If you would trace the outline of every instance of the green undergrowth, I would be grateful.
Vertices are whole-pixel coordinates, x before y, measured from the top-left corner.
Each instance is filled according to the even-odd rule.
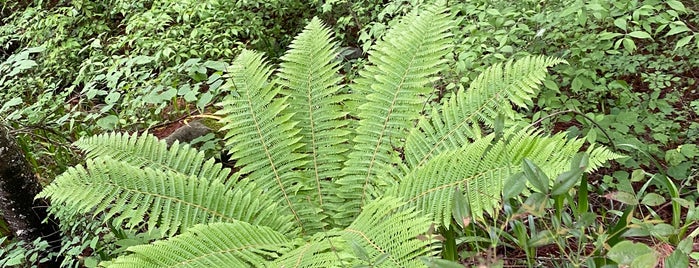
[[[663,262],[668,267],[694,266],[699,258],[688,243],[696,236],[699,160],[699,17],[699,2],[688,0],[625,0],[477,1],[449,1],[448,7],[457,24],[452,31],[456,42],[447,71],[441,72],[430,99],[439,102],[451,92],[463,91],[489,66],[531,55],[548,55],[568,62],[554,66],[530,108],[518,108],[520,123],[535,126],[546,132],[603,144],[626,156],[581,179],[565,193],[545,188],[523,200],[508,192],[499,214],[492,216],[490,224],[455,221],[453,227],[429,233],[445,240],[445,259],[460,260],[468,265],[557,265],[561,267],[612,267],[617,264],[645,268]],[[326,22],[335,37],[341,54],[357,48],[367,52],[403,15],[429,1],[334,0],[330,1],[80,1],[76,0],[2,2],[0,34],[0,123],[10,126],[43,184],[82,160],[72,143],[84,137],[109,131],[150,132],[200,116],[215,119],[213,104],[222,100],[226,71],[242,49],[254,49],[265,53],[271,63],[278,63],[295,35],[315,16]],[[345,83],[354,80],[369,58],[367,53],[356,59],[338,58]],[[207,156],[218,156],[223,137],[209,136],[198,140]],[[520,177],[532,184],[541,179],[533,165]],[[82,227],[100,234],[108,232],[108,227],[95,224]],[[76,249],[92,243],[82,236],[70,241]],[[145,242],[152,237],[142,236],[129,238]],[[447,267],[451,264],[435,262],[432,267]],[[0,221],[2,235],[10,230]],[[347,100],[348,108],[361,105]],[[514,260],[513,255],[526,256],[523,260]],[[634,263],[626,257],[642,260]]]

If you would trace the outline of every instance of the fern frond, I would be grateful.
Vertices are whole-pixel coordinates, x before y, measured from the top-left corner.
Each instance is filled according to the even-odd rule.
[[[238,56],[229,69],[230,80],[227,85],[232,92],[218,105],[222,108],[216,113],[223,116],[221,122],[225,125],[220,130],[228,132],[225,136],[225,145],[240,168],[239,173],[245,175],[246,180],[255,181],[273,200],[277,200],[290,213],[294,215],[294,222],[304,233],[322,229],[322,218],[317,215],[320,210],[317,204],[311,202],[301,195],[296,195],[297,192],[313,189],[298,170],[307,164],[303,154],[296,153],[303,145],[300,141],[299,129],[295,127],[299,123],[291,120],[293,114],[285,110],[287,97],[280,97],[280,88],[268,81],[271,71],[269,66],[264,62],[261,54],[245,50]]]
[[[246,221],[252,224],[264,225],[284,232],[295,233],[291,215],[284,212],[254,184],[240,183],[232,190],[219,181],[211,181],[170,171],[165,172],[148,167],[141,168],[108,158],[99,157],[87,160],[86,167],[78,166],[69,169],[58,177],[37,196],[48,198],[52,201],[52,209],[64,213],[103,215],[105,221],[112,220],[115,225],[120,226],[124,223],[127,228],[140,227],[145,222],[148,231],[158,229],[169,235],[173,235],[179,231],[201,223]]]
[[[588,166],[585,171],[588,172],[594,172],[599,168],[603,166],[603,164],[611,160],[623,158],[627,156],[613,152],[604,146],[592,144],[586,151],[589,155],[589,159]]]
[[[431,226],[431,222],[427,218],[420,215],[413,209],[405,206],[405,202],[395,197],[383,197],[367,204],[362,212],[350,226],[343,230],[334,230],[318,234],[308,243],[284,255],[269,267],[361,267],[368,264],[374,267],[425,267],[418,257],[427,256],[433,256],[438,254],[438,248],[434,241],[425,236]],[[384,260],[376,264],[375,260]]]
[[[73,144],[86,152],[86,158],[108,157],[118,161],[123,161],[135,167],[149,167],[157,170],[170,171],[213,181],[218,180],[222,182],[235,181],[236,177],[229,179],[230,169],[222,167],[221,163],[216,163],[213,158],[206,160],[204,154],[186,144],[179,144],[176,140],[173,145],[168,148],[167,144],[151,134],[143,134],[139,135],[135,133],[131,135],[113,132],[82,138]]]
[[[409,174],[397,185],[386,193],[404,198],[412,205],[423,211],[432,215],[434,221],[447,226],[451,220],[453,198],[454,192],[457,187],[468,196],[473,217],[478,220],[483,218],[483,213],[491,213],[500,203],[504,180],[520,170],[522,159],[527,158],[533,161],[548,175],[552,178],[566,170],[569,161],[579,150],[584,140],[569,139],[563,134],[551,136],[543,136],[531,130],[507,134],[497,142],[493,142],[494,134],[489,135],[472,143],[464,145],[459,149],[443,152]]]
[[[288,268],[311,267],[348,267],[355,257],[344,248],[345,242],[337,231],[330,231],[323,233],[317,233],[310,241],[291,251],[283,255],[278,259],[271,263],[268,267],[283,267]]]
[[[344,238],[350,245],[350,249],[352,244],[360,246],[363,253],[354,255],[365,255],[371,260],[385,257],[385,262],[376,265],[376,267],[425,267],[418,257],[427,256],[434,256],[439,252],[436,244],[428,237],[423,238],[430,228],[431,221],[418,213],[411,207],[404,207],[405,203],[398,198],[390,197],[385,197],[371,201],[365,206],[362,212],[352,224],[341,233]],[[363,264],[359,258],[357,264]]]
[[[289,104],[286,111],[293,113],[292,120],[299,123],[300,135],[306,144],[298,150],[307,156],[308,163],[304,168],[307,177],[312,179],[313,191],[305,194],[325,212],[331,211],[327,207],[332,203],[340,203],[342,200],[329,200],[336,196],[333,191],[334,185],[330,179],[340,177],[342,167],[346,158],[344,153],[349,149],[347,123],[344,117],[348,114],[342,111],[342,102],[346,100],[346,95],[340,93],[341,88],[339,84],[342,79],[337,73],[340,67],[335,59],[337,53],[334,48],[335,44],[332,40],[330,30],[322,25],[318,18],[314,18],[294,40],[290,46],[290,50],[283,56],[278,75],[281,79],[280,83],[286,87],[284,93],[288,96]]]
[[[511,60],[504,64],[496,64],[488,68],[475,79],[467,90],[450,94],[442,106],[433,108],[432,117],[422,117],[417,126],[411,131],[406,141],[405,154],[409,167],[417,167],[423,165],[431,158],[443,151],[459,147],[482,136],[480,122],[492,128],[497,114],[502,114],[509,120],[515,119],[516,112],[511,108],[513,104],[521,108],[526,108],[538,93],[538,87],[544,79],[547,73],[546,68],[565,61],[555,58],[538,56],[533,58],[529,56],[515,61]]]
[[[132,254],[120,257],[109,263],[108,267],[112,268],[129,267],[230,267],[268,267],[264,264],[270,259],[274,259],[287,252],[296,245],[281,233],[267,227],[254,226],[244,222],[235,222],[233,223],[215,223],[208,225],[198,225],[191,228],[182,234],[163,241],[157,241],[152,244],[129,247],[128,249]]]
[[[446,67],[444,56],[449,54],[453,46],[451,30],[455,24],[444,7],[433,6],[418,14],[414,12],[404,18],[402,22],[387,32],[385,38],[377,43],[369,55],[369,62],[351,89],[363,103],[358,108],[358,127],[353,141],[354,147],[345,166],[347,175],[338,181],[341,186],[339,196],[349,201],[343,211],[357,211],[367,200],[382,193],[386,186],[395,183],[391,175],[394,164],[401,161],[394,147],[402,147],[402,141],[418,117],[427,97],[433,90],[431,83],[436,79],[435,75]]]

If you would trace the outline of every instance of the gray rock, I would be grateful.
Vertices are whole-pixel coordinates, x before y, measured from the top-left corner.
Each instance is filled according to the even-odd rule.
[[[181,143],[188,143],[199,137],[203,136],[211,132],[211,129],[206,126],[198,121],[194,121],[186,124],[176,130],[164,139],[168,145],[168,146],[172,145],[175,141],[179,141]]]

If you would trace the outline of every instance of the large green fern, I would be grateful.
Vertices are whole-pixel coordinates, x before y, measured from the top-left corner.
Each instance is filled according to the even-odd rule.
[[[52,200],[52,213],[65,217],[90,213],[95,219],[139,232],[162,230],[169,239],[129,248],[130,253],[103,264],[112,267],[346,267],[369,265],[380,267],[422,267],[421,257],[436,257],[441,246],[429,237],[430,226],[449,226],[455,194],[466,194],[473,218],[479,220],[499,207],[505,179],[518,172],[525,157],[535,163],[550,177],[564,171],[572,157],[580,151],[584,141],[559,134],[550,136],[530,127],[522,127],[514,108],[526,108],[534,97],[548,67],[563,61],[546,57],[528,57],[493,66],[481,74],[466,91],[449,93],[440,104],[429,99],[440,72],[445,71],[447,58],[453,47],[451,30],[456,24],[442,2],[404,16],[369,52],[369,60],[355,81],[344,89],[330,32],[315,18],[294,41],[276,73],[259,52],[243,51],[227,70],[227,97],[218,104],[226,150],[237,165],[234,175],[187,145],[175,144],[170,147],[150,135],[107,134],[79,140],[76,145],[87,152],[87,164],[68,169],[39,195]],[[601,147],[589,146],[589,171],[618,156]],[[505,129],[493,129],[501,119]]]

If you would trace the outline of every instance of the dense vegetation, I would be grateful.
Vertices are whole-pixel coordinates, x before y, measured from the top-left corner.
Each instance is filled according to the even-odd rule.
[[[154,162],[171,170],[155,177],[186,179],[190,176],[213,179],[232,173],[234,177],[209,182],[234,200],[244,200],[246,191],[268,196],[251,205],[262,215],[232,224],[195,225],[196,219],[164,226],[138,215],[83,206],[73,211],[54,210],[63,225],[62,248],[48,250],[46,241],[23,242],[1,237],[0,265],[35,265],[54,254],[61,255],[66,266],[116,265],[154,251],[142,245],[169,236],[174,243],[193,243],[193,237],[247,230],[250,244],[264,237],[271,246],[245,258],[284,262],[302,250],[318,251],[317,258],[342,266],[394,267],[397,255],[408,264],[442,267],[515,265],[573,267],[656,267],[696,267],[696,254],[699,146],[699,3],[694,1],[582,0],[530,1],[472,1],[446,4],[444,29],[419,32],[413,10],[431,14],[428,1],[167,1],[8,1],[2,5],[0,33],[0,121],[11,128],[42,183],[79,178],[96,181],[111,178],[101,166],[117,166],[134,174],[156,175],[158,168],[94,149],[122,143],[117,136],[92,136],[108,132],[153,133],[162,138],[184,122],[200,120],[215,131],[192,142],[202,153],[183,145],[181,153],[142,134],[143,143],[185,162],[202,162],[214,156],[222,173],[186,169],[173,162]],[[490,174],[487,181],[499,180],[511,187],[500,189],[479,185],[499,202],[480,202],[484,194],[464,183],[431,182],[451,186],[439,193],[439,210],[411,197],[419,179],[429,180],[437,169],[454,169],[452,176],[464,176],[462,165],[481,171],[499,165],[510,167],[505,178]],[[231,115],[241,115],[234,101],[246,90],[259,95],[260,108],[281,129],[266,133],[277,153],[289,151],[266,166],[263,158],[237,143],[253,130]],[[420,41],[429,47],[422,72],[405,72],[412,81],[401,95],[396,117],[374,122],[387,97],[371,90],[387,93],[391,79],[379,75],[401,66],[400,57]],[[329,136],[330,152],[316,152],[306,119],[310,116],[293,89],[300,86],[296,73],[308,69],[318,74],[321,100],[317,107],[330,117],[319,133]],[[400,238],[407,246],[392,246],[403,255],[376,251],[348,230],[379,231],[368,214],[382,211],[387,220],[415,222]],[[498,150],[514,150],[521,139],[542,146],[538,138],[561,147],[542,157],[526,154],[506,159],[496,157]],[[275,192],[269,184],[262,190],[244,178],[261,183],[277,163],[288,172],[278,177],[288,184]],[[458,113],[473,115],[467,130],[444,131]],[[432,132],[448,137],[449,143],[422,156]],[[483,110],[468,110],[479,100],[471,95],[494,97]],[[312,183],[301,179],[314,168],[325,173]],[[50,185],[43,195],[71,203]],[[370,134],[383,126],[391,131],[385,137]],[[9,227],[0,222],[0,235],[10,235]],[[297,213],[295,206],[307,206],[317,210]],[[117,204],[133,202],[126,197],[110,201]],[[173,250],[173,245],[157,243],[152,246]],[[308,46],[318,59],[304,57]],[[316,155],[323,155],[321,169],[315,165]],[[477,161],[460,161],[470,152]],[[269,64],[251,50],[263,52]],[[614,158],[598,170],[590,168]],[[376,159],[367,168],[362,159]],[[289,189],[297,197],[285,198]],[[367,52],[354,58],[358,49]]]

